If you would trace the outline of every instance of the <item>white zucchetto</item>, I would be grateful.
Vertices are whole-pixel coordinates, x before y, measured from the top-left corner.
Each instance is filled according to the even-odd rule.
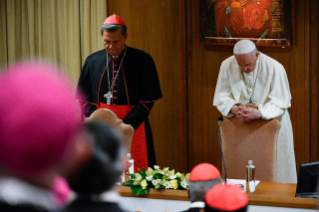
[[[233,53],[236,55],[240,55],[249,53],[253,51],[253,50],[257,48],[256,47],[254,43],[252,41],[248,40],[242,40],[238,41],[235,45],[233,49]]]

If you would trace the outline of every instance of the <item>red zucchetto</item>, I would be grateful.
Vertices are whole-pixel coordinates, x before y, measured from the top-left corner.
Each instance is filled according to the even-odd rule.
[[[115,14],[112,15],[106,18],[104,22],[103,21],[103,25],[108,24],[117,24],[126,26],[125,22],[117,15]]]
[[[204,181],[218,179],[216,178],[220,177],[220,173],[216,167],[208,163],[202,163],[200,164],[199,164],[192,169],[189,180],[194,182],[199,181]]]
[[[247,210],[248,200],[247,194],[240,189],[239,186],[231,184],[218,184],[215,186],[206,193],[205,198],[205,212],[216,211],[234,211],[238,212],[245,211]]]

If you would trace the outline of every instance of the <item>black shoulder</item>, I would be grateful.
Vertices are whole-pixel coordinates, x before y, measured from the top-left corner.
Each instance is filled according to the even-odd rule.
[[[106,50],[104,49],[101,50],[96,52],[88,56],[86,60],[93,60],[97,59],[99,60],[100,58],[104,58],[106,55]]]

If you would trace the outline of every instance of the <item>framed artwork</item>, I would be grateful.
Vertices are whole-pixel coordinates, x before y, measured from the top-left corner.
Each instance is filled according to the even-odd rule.
[[[217,45],[233,45],[238,41],[242,39],[249,39],[256,43],[257,46],[288,47],[294,47],[294,0],[199,0],[199,40],[200,44]]]

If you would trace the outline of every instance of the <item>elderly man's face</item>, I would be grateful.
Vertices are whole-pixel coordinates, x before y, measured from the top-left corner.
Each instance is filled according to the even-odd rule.
[[[119,56],[124,49],[125,47],[125,43],[127,38],[127,34],[125,38],[122,33],[122,29],[120,28],[113,32],[108,32],[104,30],[102,36],[104,45],[107,52],[112,56]]]
[[[246,74],[251,72],[254,71],[254,70],[256,66],[256,62],[258,58],[259,54],[257,51],[256,57],[255,55],[254,57],[252,52],[250,53],[249,53],[241,55],[235,55],[236,60],[239,67],[242,72],[246,73]]]

